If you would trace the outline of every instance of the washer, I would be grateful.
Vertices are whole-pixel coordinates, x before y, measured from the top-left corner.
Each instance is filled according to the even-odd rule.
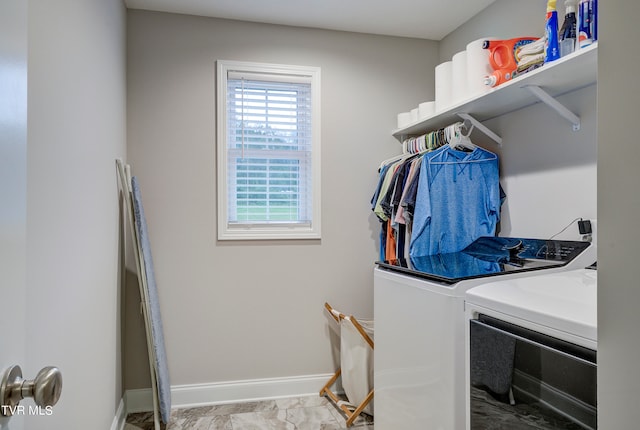
[[[597,317],[597,272],[595,265],[588,268],[492,282],[468,290],[465,295],[466,329],[466,403],[468,411],[466,429],[484,428],[483,420],[506,423],[504,428],[576,428],[597,429],[596,386]],[[498,345],[506,339],[513,339],[514,350],[508,371],[511,376],[511,405],[496,403],[493,398],[478,389],[488,368],[484,363],[491,362],[493,367],[488,373],[495,372],[495,362],[507,362],[493,353],[490,361],[480,345],[487,344],[487,332],[491,336],[502,336],[494,345]],[[568,427],[563,427],[558,422],[565,422]],[[473,335],[480,337],[472,342]],[[559,421],[550,423],[553,418]]]
[[[415,258],[377,262],[374,272],[374,315],[376,323],[376,344],[374,352],[375,420],[377,430],[424,430],[459,430],[464,428],[466,420],[465,347],[465,323],[464,298],[467,290],[492,281],[497,276],[506,279],[569,270],[592,264],[596,258],[595,246],[584,242],[516,238],[482,237],[460,252]]]

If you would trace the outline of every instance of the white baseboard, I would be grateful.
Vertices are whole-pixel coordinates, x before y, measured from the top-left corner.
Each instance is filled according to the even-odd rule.
[[[180,385],[171,387],[172,408],[181,408],[198,406],[262,400],[311,395],[319,395],[320,390],[330,378],[332,374],[321,374],[292,377],[234,381],[205,384]],[[127,413],[141,412],[154,410],[151,389],[126,390],[124,398]]]
[[[125,425],[126,418],[127,412],[125,405],[125,398],[123,397],[120,401],[113,421],[111,426],[111,430],[123,430]]]

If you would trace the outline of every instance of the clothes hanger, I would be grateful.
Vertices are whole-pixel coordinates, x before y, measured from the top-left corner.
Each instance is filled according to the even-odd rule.
[[[472,143],[470,137],[469,137],[475,125],[471,124],[466,126],[467,120],[465,120],[465,124],[461,123],[457,123],[446,128],[452,127],[448,132],[448,137],[454,135],[449,140],[448,146],[455,150],[472,151],[479,147]],[[489,161],[497,160],[497,155],[489,151],[485,150],[487,157],[479,159],[468,160],[446,161],[444,162],[428,159],[428,164],[438,165],[476,163],[483,163]],[[465,134],[461,131],[468,128],[468,132]]]
[[[395,162],[408,159],[419,154],[437,149],[448,144],[455,150],[456,145],[454,142],[461,148],[458,150],[473,150],[477,146],[471,142],[468,136],[473,128],[472,124],[466,136],[461,132],[462,128],[466,128],[464,123],[458,122],[445,128],[422,135],[405,139],[402,143],[403,153],[392,157],[381,162],[378,171],[379,171],[386,165]],[[443,133],[444,137],[444,142],[442,142],[442,138],[438,138],[438,133]]]
[[[403,153],[392,157],[381,162],[378,171],[379,171],[386,165],[398,161],[404,160],[423,153],[427,151],[432,149],[429,144],[427,135],[418,136],[406,139],[402,144],[403,149]]]
[[[449,142],[449,147],[452,149],[469,152],[474,150],[478,147],[474,144],[473,144],[469,136],[470,136],[474,126],[472,124],[468,129],[468,133],[464,135],[463,130],[468,128],[464,123],[456,123],[452,125],[453,129],[453,136]]]
[[[408,153],[404,153],[389,158],[381,162],[378,171],[380,171],[384,166],[394,162],[409,158],[410,157],[415,155],[417,154]]]

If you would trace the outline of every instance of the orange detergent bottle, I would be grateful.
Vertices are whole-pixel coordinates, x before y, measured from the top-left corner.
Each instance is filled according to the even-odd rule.
[[[515,70],[517,69],[517,63],[515,55],[516,50],[521,46],[531,43],[539,39],[535,37],[521,37],[505,40],[485,40],[482,47],[489,50],[489,62],[494,71],[493,73],[485,77],[484,82],[486,85],[494,87],[503,83],[511,79]]]

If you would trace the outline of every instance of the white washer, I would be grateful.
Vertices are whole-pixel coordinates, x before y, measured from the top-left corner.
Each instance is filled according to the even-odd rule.
[[[469,321],[478,319],[479,315],[487,316],[592,350],[597,352],[597,270],[586,268],[531,277],[495,281],[467,290],[465,297],[465,311],[467,318],[465,333],[466,345],[465,363],[466,410],[470,411],[470,328]],[[466,429],[470,429],[470,414],[467,414]]]
[[[492,262],[491,256],[486,255],[469,262],[474,270],[466,271],[457,255],[429,256],[426,260],[433,259],[451,263],[430,265],[425,261],[403,261],[379,262],[374,272],[374,316],[376,323],[376,343],[374,351],[375,422],[377,430],[459,430],[465,427],[466,418],[465,395],[465,326],[464,297],[467,290],[489,282],[496,276],[506,279],[585,267],[595,261],[595,246],[582,243],[587,248],[566,252],[574,243],[563,241],[540,241],[533,239],[503,238],[483,238],[497,241],[503,244],[512,241],[525,241],[525,245],[510,250],[503,247],[500,251],[506,252],[507,259],[493,262],[498,271],[473,275],[475,269],[486,270],[486,264]]]

